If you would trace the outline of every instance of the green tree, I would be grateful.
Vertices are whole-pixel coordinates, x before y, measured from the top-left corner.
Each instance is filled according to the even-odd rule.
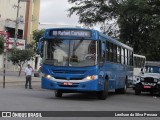
[[[34,41],[32,42],[28,45],[30,49],[31,48],[32,48],[36,51],[39,39],[44,36],[44,33],[45,29],[40,29],[42,30],[34,30],[33,33],[33,37],[32,37]]]
[[[125,43],[126,43],[134,48],[134,52],[138,54],[144,54],[147,58],[147,60],[160,60],[160,53],[158,52],[160,48],[160,36],[159,38],[160,30],[160,21],[160,1],[155,0],[151,1],[143,0],[128,0],[123,3],[120,12],[121,10],[120,15],[118,19],[118,22],[120,30],[120,39]]]
[[[79,16],[79,22],[85,24],[87,26],[92,26],[98,24],[100,24],[103,32],[106,32],[103,30],[105,30],[104,26],[109,28],[111,27],[110,24],[111,21],[117,19],[119,17],[118,10],[118,9],[121,4],[122,0],[68,0],[69,3],[73,4],[73,8],[72,6],[68,11],[69,11],[69,16],[73,15],[74,13]],[[110,34],[113,32],[109,30]],[[106,31],[108,32],[107,28]]]
[[[35,40],[35,42],[38,42],[41,37],[43,37],[45,29],[41,29],[43,30],[34,30],[33,33],[33,40]]]
[[[35,55],[34,51],[32,49],[28,49],[22,50],[15,48],[14,48],[10,50],[10,55],[9,53],[8,60],[11,61],[12,61],[13,65],[18,65],[20,69],[19,70],[19,76],[20,76],[23,65],[28,61],[32,59],[33,59],[33,58]]]
[[[2,54],[4,50],[4,40],[5,42],[4,37],[0,36],[0,54]]]
[[[142,54],[147,56],[147,60],[160,60],[160,36],[159,38],[160,32],[160,1],[158,0],[94,0],[90,1],[82,0],[67,0],[74,6],[69,9],[69,16],[73,15],[74,13],[78,15],[79,15],[79,22],[91,26],[96,24],[100,24],[104,25],[104,23],[109,24],[113,19],[119,28],[118,32],[115,34],[119,33],[117,37],[117,39],[119,39],[123,42],[134,48],[134,52],[138,54]],[[112,34],[116,32],[115,31],[111,25],[107,31],[108,35],[114,35]]]

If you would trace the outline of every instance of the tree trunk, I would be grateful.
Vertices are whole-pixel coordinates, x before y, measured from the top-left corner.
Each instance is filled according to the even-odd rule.
[[[22,66],[20,66],[19,74],[19,78],[20,77],[22,69]]]

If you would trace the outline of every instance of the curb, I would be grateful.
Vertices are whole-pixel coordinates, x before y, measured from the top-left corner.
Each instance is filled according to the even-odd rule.
[[[26,81],[25,76],[21,77],[13,76],[6,76],[5,79],[5,83],[12,83],[25,82]],[[41,77],[32,77],[32,82],[41,82]],[[3,83],[3,76],[1,76],[0,79],[0,83]]]

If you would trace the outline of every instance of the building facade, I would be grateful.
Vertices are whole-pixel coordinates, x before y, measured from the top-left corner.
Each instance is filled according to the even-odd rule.
[[[18,30],[20,38],[22,38],[23,32],[24,27],[23,22],[25,15],[25,4],[24,2],[20,2],[18,8],[18,0],[0,0],[0,31],[6,31],[10,32],[10,37],[14,38],[16,24],[16,20],[18,22],[18,26],[17,24],[19,30]],[[17,11],[19,15],[18,14],[18,19],[17,16]]]
[[[40,0],[0,0],[0,31],[8,32],[10,35],[9,44],[9,48],[12,48],[13,42],[11,41],[18,40],[15,42],[23,41],[23,44],[16,44],[18,48],[21,45],[23,45],[22,49],[25,49],[25,44],[30,43],[32,40],[32,32],[36,29],[38,28],[39,18],[40,4]],[[7,68],[5,69],[12,69],[10,70],[19,69],[15,67],[16,66],[10,67],[12,63],[7,63],[6,66]],[[3,55],[0,55],[0,69],[2,69],[3,65]]]
[[[32,32],[37,29],[38,29],[39,20],[40,4],[40,0],[30,0],[30,2],[26,2],[26,10],[25,19],[24,34],[24,38],[28,44],[29,43],[32,41]]]

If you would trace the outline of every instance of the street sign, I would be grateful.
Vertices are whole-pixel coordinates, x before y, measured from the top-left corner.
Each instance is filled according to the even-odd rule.
[[[17,39],[16,42],[16,48],[21,49],[25,49],[25,40],[21,39]],[[9,38],[9,49],[10,49],[14,46],[15,42],[15,39],[13,38]]]

